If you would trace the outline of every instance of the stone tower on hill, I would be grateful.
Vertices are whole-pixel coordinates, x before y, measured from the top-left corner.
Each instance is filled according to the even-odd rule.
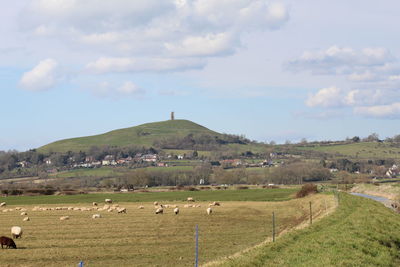
[[[174,120],[174,112],[171,112],[171,120]]]

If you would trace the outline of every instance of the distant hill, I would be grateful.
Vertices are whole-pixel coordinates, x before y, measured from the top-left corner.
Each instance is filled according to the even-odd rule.
[[[190,134],[198,135],[201,134],[209,135],[219,137],[222,135],[205,127],[188,120],[170,120],[144,124],[138,126],[115,130],[102,134],[61,140],[43,146],[38,149],[41,152],[87,151],[91,146],[102,146],[106,145],[113,146],[118,146],[137,145],[149,147],[153,145],[155,141],[175,137],[184,137]]]

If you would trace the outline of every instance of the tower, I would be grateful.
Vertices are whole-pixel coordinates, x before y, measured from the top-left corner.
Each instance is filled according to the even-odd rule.
[[[174,120],[174,112],[171,112],[171,120]]]

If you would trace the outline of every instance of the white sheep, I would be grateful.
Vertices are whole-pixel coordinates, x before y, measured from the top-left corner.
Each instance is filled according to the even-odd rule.
[[[110,199],[105,199],[105,203],[111,204],[112,202],[112,200]]]
[[[101,218],[101,215],[99,214],[93,214],[92,217],[94,219]]]
[[[6,206],[6,202],[1,202],[0,205],[0,207]]]
[[[175,208],[174,211],[175,215],[178,215],[179,213],[179,208]]]
[[[64,216],[60,217],[60,220],[69,220],[70,217],[68,216]]]
[[[138,209],[144,209],[144,206],[139,206]]]
[[[154,206],[158,206],[158,202],[156,200],[154,203]]]
[[[189,202],[194,202],[195,200],[194,201],[193,197],[188,197],[187,200]]]
[[[30,218],[29,217],[25,217],[24,219],[23,217],[23,221],[30,221]]]
[[[97,202],[93,202],[92,205],[94,206],[98,206],[98,203]]]
[[[14,239],[15,238],[21,238],[23,232],[21,227],[17,226],[13,226],[11,229],[11,233]]]
[[[212,212],[212,210],[210,206],[208,209],[207,207],[207,211],[206,209],[208,215],[210,215]]]
[[[163,208],[161,207],[159,208],[155,211],[155,214],[163,214]]]
[[[208,205],[210,206],[220,206],[220,203],[215,201],[212,203]]]
[[[126,213],[126,208],[118,208],[117,211],[119,213]]]
[[[26,216],[27,214],[27,212],[21,212],[21,216]]]

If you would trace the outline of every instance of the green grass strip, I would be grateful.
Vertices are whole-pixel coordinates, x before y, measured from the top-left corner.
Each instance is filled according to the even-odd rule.
[[[306,229],[295,231],[281,237],[274,243],[270,243],[244,254],[238,258],[226,262],[221,266],[400,266],[400,215],[395,213],[381,204],[375,201],[345,194],[341,194],[340,205],[336,211],[331,215],[322,219]]]

